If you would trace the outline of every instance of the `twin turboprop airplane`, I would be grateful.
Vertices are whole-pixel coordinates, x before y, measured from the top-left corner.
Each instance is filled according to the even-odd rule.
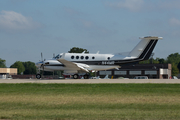
[[[148,60],[151,55],[154,48],[159,39],[162,39],[162,37],[146,36],[148,37],[142,37],[140,42],[135,46],[133,50],[126,55],[120,54],[122,53],[114,54],[100,54],[98,53],[94,54],[78,53],[63,53],[59,54],[54,58],[46,60],[36,63],[36,67],[40,70],[47,71],[64,71],[64,73],[62,74],[69,75],[73,75],[74,80],[75,79],[78,79],[80,74],[83,75],[84,79],[88,79],[89,77],[88,73],[90,72],[88,71],[97,71],[113,69],[119,69],[120,67],[120,65],[139,61]],[[42,77],[40,76],[42,75],[38,74],[35,76],[39,79]]]

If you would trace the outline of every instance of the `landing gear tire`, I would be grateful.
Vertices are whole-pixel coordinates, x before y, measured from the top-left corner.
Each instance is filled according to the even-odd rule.
[[[39,79],[41,78],[41,75],[40,74],[36,74],[36,78]]]
[[[78,79],[79,77],[79,75],[78,74],[74,74],[73,77],[74,79]]]
[[[88,79],[89,77],[89,75],[84,75],[84,79]]]

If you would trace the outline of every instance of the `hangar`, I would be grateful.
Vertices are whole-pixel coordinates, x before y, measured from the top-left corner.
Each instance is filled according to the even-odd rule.
[[[5,79],[12,75],[17,75],[17,68],[0,68],[0,79]]]
[[[134,64],[130,65],[128,64],[126,65],[122,65],[120,69],[118,70],[114,69],[105,71],[101,71],[97,72],[97,76],[104,77],[105,75],[109,75],[109,77],[113,76],[113,78],[117,78],[121,77],[128,78],[132,79],[133,78],[136,76],[147,76],[148,78],[155,79],[169,79],[171,76],[171,64]]]

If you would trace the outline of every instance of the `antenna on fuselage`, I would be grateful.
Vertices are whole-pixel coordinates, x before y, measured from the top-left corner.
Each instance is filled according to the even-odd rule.
[[[99,52],[98,50],[96,54],[99,54]]]

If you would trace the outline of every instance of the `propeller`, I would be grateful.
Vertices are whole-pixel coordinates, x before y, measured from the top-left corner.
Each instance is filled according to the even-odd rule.
[[[41,51],[41,57],[42,63],[40,69],[42,68],[43,69],[42,72],[42,77],[44,74],[44,64],[43,55]]]

